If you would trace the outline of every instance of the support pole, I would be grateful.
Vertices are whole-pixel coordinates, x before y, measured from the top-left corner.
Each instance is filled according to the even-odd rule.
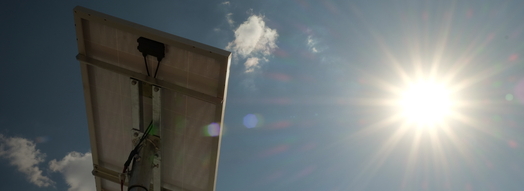
[[[139,155],[135,159],[132,169],[129,184],[128,191],[149,191],[152,174],[153,162],[155,152],[156,154],[156,149],[149,135],[144,142]]]
[[[160,121],[161,115],[161,88],[153,85],[151,90],[152,110],[147,112],[152,112],[152,128],[150,132],[146,132],[141,127],[143,124],[143,115],[144,111],[142,106],[143,102],[142,95],[144,95],[142,87],[142,82],[131,78],[131,88],[133,127],[134,129],[138,130],[142,129],[143,133],[148,133],[145,139],[142,143],[139,153],[135,156],[130,176],[128,191],[151,191],[151,181],[154,176],[154,191],[161,191],[160,154],[160,133],[161,125]]]

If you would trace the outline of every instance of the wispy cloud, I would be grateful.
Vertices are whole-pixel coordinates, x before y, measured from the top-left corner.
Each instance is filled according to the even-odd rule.
[[[259,58],[255,57],[252,57],[248,58],[244,64],[245,68],[245,71],[246,73],[253,72],[255,69],[260,68],[259,63]]]
[[[229,27],[233,27],[234,26],[234,22],[232,18],[233,13],[232,15],[232,13],[228,13],[227,15],[226,13],[226,17],[228,24],[231,26]]]
[[[245,68],[245,73],[255,72],[255,69],[260,68],[261,61],[267,62],[270,55],[273,50],[277,48],[276,41],[278,37],[277,31],[266,26],[264,21],[264,17],[259,15],[252,15],[236,29],[234,31],[235,35],[235,39],[227,45],[226,49],[233,51],[235,59],[239,57],[243,59],[247,59],[244,64]]]
[[[228,1],[224,1],[226,2],[222,2],[221,4],[226,5],[230,5],[230,2]]]
[[[68,191],[92,191],[96,189],[94,178],[92,174],[90,173],[93,167],[92,158],[90,151],[84,154],[77,152],[70,152],[61,160],[57,161],[56,159],[49,162],[49,168],[54,172],[58,172],[62,173],[69,187]]]
[[[49,177],[42,175],[42,170],[38,166],[39,163],[43,162],[46,155],[40,152],[40,150],[36,149],[36,145],[34,142],[24,138],[16,137],[5,137],[0,133],[0,156],[8,160],[10,165],[12,165],[16,167],[18,171],[19,171],[26,175],[27,179],[32,183],[39,187],[46,187],[51,186],[55,184]]]
[[[312,52],[315,53],[319,52],[316,46],[316,44],[319,42],[315,39],[314,39],[312,35],[308,35],[307,41],[307,45]]]

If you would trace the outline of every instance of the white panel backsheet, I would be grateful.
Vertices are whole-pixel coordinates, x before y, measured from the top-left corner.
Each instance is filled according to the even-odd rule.
[[[90,10],[78,6],[75,10],[75,19],[79,49],[79,55],[88,60],[79,59],[83,65],[82,70],[87,107],[94,164],[111,172],[109,177],[97,178],[97,188],[106,191],[121,189],[114,174],[122,172],[123,165],[132,149],[132,110],[130,72],[139,76],[146,83],[155,83],[160,81],[170,87],[162,87],[161,126],[162,190],[183,191],[213,191],[217,165],[220,131],[208,132],[208,126],[213,123],[221,124],[223,107],[223,98],[225,98],[227,75],[230,53],[213,48],[207,49],[204,45],[174,36],[170,36],[157,31]],[[155,40],[165,39],[165,58],[161,61],[156,80],[152,78],[157,66],[157,58],[148,55],[149,70],[151,77],[147,77],[143,56],[137,49],[137,39],[141,36]],[[151,98],[144,94],[144,123],[149,124],[151,117]],[[103,67],[108,65],[117,66],[112,68]]]
[[[211,154],[217,138],[209,135],[207,127],[210,123],[217,122],[215,118],[216,105],[177,93],[167,89],[162,89],[162,96],[162,175],[164,183],[192,190],[205,190],[209,185],[210,167],[214,167]],[[92,94],[95,128],[100,166],[118,172],[122,170],[123,164],[132,148],[131,118],[130,81],[128,77],[92,66],[88,66],[88,73],[90,77],[90,89]]]
[[[216,60],[205,55],[186,50],[173,46],[166,45],[166,56],[161,62],[157,78],[163,80],[213,96],[217,96],[219,80],[220,65]],[[137,39],[141,36],[131,33],[122,31],[100,23],[83,20],[84,36],[87,56],[110,63],[114,63],[123,68],[142,74],[147,75],[147,71],[145,65],[142,54],[137,49]],[[157,61],[156,57],[148,56],[148,62],[150,75],[153,75],[157,66]]]

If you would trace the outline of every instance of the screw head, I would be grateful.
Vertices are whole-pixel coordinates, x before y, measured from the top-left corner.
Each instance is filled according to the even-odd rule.
[[[156,86],[154,89],[155,92],[158,92],[159,90],[158,86],[157,88]]]
[[[132,85],[136,85],[137,83],[137,81],[136,80],[132,80],[131,84],[132,82]]]

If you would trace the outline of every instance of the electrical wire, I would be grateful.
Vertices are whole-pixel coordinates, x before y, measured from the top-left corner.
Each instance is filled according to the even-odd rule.
[[[121,191],[123,191],[123,187],[125,180],[126,176],[125,174],[127,170],[127,169],[125,166],[122,172],[122,175],[120,177],[120,183]]]
[[[158,60],[158,62],[155,72],[154,77],[155,79],[160,65],[160,60]]]
[[[150,132],[153,126],[153,121],[151,121],[147,128],[144,132],[138,143],[137,143],[135,147],[130,153],[124,165],[123,172],[122,170],[123,178],[121,178],[121,191],[123,191],[123,187],[125,180],[125,173],[127,173],[129,167],[131,162],[132,161],[134,160],[134,156],[137,155],[142,145],[142,143]]]
[[[147,55],[145,54],[143,54],[145,64],[148,77],[149,75],[150,77],[149,68],[148,70],[149,66],[148,68],[147,57],[146,59]]]

